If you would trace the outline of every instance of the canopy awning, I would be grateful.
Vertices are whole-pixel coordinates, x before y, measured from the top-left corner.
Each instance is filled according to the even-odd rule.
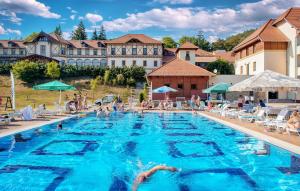
[[[50,82],[34,86],[33,89],[36,90],[41,90],[58,91],[75,90],[77,89],[73,86],[63,83],[59,81],[53,81],[51,82]]]
[[[236,84],[230,87],[229,86],[229,91],[276,91],[283,88],[295,90],[296,89],[300,89],[300,80],[298,79],[293,78],[268,70],[265,71],[260,73],[247,79]]]
[[[153,90],[153,93],[164,93],[173,92],[177,92],[177,90],[169,87],[167,86],[164,86],[157,88]]]

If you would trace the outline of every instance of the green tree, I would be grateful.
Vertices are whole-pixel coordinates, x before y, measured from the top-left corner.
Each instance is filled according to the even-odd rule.
[[[136,85],[136,80],[134,78],[130,77],[131,78],[127,79],[127,85],[132,87]]]
[[[98,40],[106,40],[107,39],[106,34],[106,33],[105,29],[103,25],[102,24],[100,30]]]
[[[235,35],[230,36],[225,39],[218,39],[216,42],[212,43],[212,49],[215,50],[223,50],[230,51],[241,42],[251,34],[255,31],[255,29],[251,29]]]
[[[91,40],[98,40],[98,37],[97,30],[95,29],[92,35]]]
[[[108,85],[110,83],[111,79],[111,74],[110,70],[106,70],[104,74],[104,85]]]
[[[87,34],[85,30],[85,27],[82,21],[80,21],[80,22],[75,30],[75,31],[72,32],[72,40],[86,40],[87,38]]]
[[[215,68],[217,70],[217,74],[229,75],[234,74],[234,68],[233,64],[231,64],[227,61],[220,59],[217,60],[208,64],[207,69],[212,72],[214,72]]]
[[[30,83],[34,82],[36,80],[42,79],[44,78],[45,70],[45,66],[44,64],[40,64],[26,60],[24,61],[20,61],[13,65],[13,73],[15,74],[17,78],[25,82]]]
[[[209,41],[206,40],[202,31],[199,31],[196,37],[195,36],[196,40],[196,44],[194,44],[200,48],[200,49],[208,51],[211,51],[211,46],[209,42]]]
[[[90,88],[92,91],[93,97],[93,101],[94,99],[94,97],[95,91],[98,87],[100,83],[100,76],[98,76],[94,79],[90,80]]]
[[[139,97],[139,101],[140,103],[146,99],[144,93],[145,92],[140,92]]]
[[[36,32],[32,32],[31,34],[27,36],[24,40],[25,42],[29,42],[33,40],[33,39],[39,35],[40,34]]]
[[[176,48],[177,47],[177,43],[170,37],[163,37],[162,41],[164,45],[165,48]]]
[[[54,33],[60,36],[62,36],[62,30],[60,25],[59,25],[55,28]]]
[[[52,61],[48,63],[47,64],[46,76],[53,79],[58,79],[60,76],[60,69],[58,63],[54,61]]]
[[[185,42],[189,42],[194,44],[195,46],[197,43],[197,39],[195,37],[191,36],[182,36],[179,40],[179,44],[181,45],[185,43]]]

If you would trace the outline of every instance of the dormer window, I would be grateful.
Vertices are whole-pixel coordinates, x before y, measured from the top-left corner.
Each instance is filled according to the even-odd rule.
[[[190,52],[188,50],[186,53],[185,59],[186,61],[190,61]]]
[[[47,42],[48,41],[47,37],[43,36],[41,37],[39,37],[38,41]]]
[[[82,47],[88,47],[88,46],[85,42],[81,42]]]
[[[98,44],[98,47],[104,47],[104,45],[100,42],[96,43]]]

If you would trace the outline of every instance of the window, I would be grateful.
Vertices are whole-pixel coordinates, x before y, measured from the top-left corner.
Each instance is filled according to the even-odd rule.
[[[115,60],[111,60],[111,67],[115,67]]]
[[[77,49],[77,55],[81,55],[81,49]]]
[[[185,60],[188,61],[190,60],[190,52],[188,50],[186,53]]]
[[[145,59],[143,62],[143,66],[146,67],[147,65],[147,61]]]
[[[158,55],[158,48],[154,48],[153,50],[153,54],[156,55]]]
[[[73,49],[69,49],[69,55],[73,55]]]
[[[243,66],[240,66],[240,75],[244,74],[243,73]]]
[[[7,55],[8,51],[7,53],[7,49],[3,49],[3,55]]]
[[[116,54],[115,49],[116,48],[111,48],[111,55],[115,55]]]
[[[24,50],[20,50],[19,53],[20,55],[24,55]]]
[[[64,55],[65,55],[65,48],[61,48],[61,54]]]
[[[42,55],[46,55],[46,46],[44,45],[40,45],[40,54]]]
[[[126,55],[126,48],[122,48],[122,55]]]
[[[11,55],[15,55],[16,54],[16,50],[15,49],[11,49]]]
[[[132,48],[132,55],[137,55],[137,48]]]
[[[246,67],[246,74],[249,75],[249,72],[250,64],[247,64]]]
[[[147,48],[143,48],[143,55],[147,55]]]
[[[154,63],[154,67],[157,67],[157,61],[155,59]]]
[[[93,51],[93,55],[97,56],[95,55],[99,54],[96,52],[99,50],[95,49]]]
[[[133,60],[132,65],[132,66],[136,66],[136,60]]]
[[[106,55],[106,49],[101,49],[101,55],[104,56]]]
[[[89,49],[85,49],[85,55],[89,55]]]
[[[256,70],[256,62],[253,62],[253,72],[257,71]]]
[[[192,90],[196,90],[197,89],[197,85],[195,84],[191,84],[191,88]]]
[[[125,67],[126,65],[126,61],[124,60],[122,60],[122,67]]]
[[[39,41],[43,41],[46,42],[48,40],[47,37],[41,37],[37,40]]]
[[[178,84],[177,87],[179,89],[183,89],[183,84]]]

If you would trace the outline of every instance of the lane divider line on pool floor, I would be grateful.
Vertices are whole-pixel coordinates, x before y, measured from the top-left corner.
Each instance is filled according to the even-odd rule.
[[[241,126],[224,120],[202,113],[198,112],[199,115],[215,121],[232,128],[236,130],[240,131],[256,138],[264,141],[294,153],[299,154],[300,154],[300,147],[298,146],[287,142],[274,137],[269,136],[259,132],[246,128]]]

